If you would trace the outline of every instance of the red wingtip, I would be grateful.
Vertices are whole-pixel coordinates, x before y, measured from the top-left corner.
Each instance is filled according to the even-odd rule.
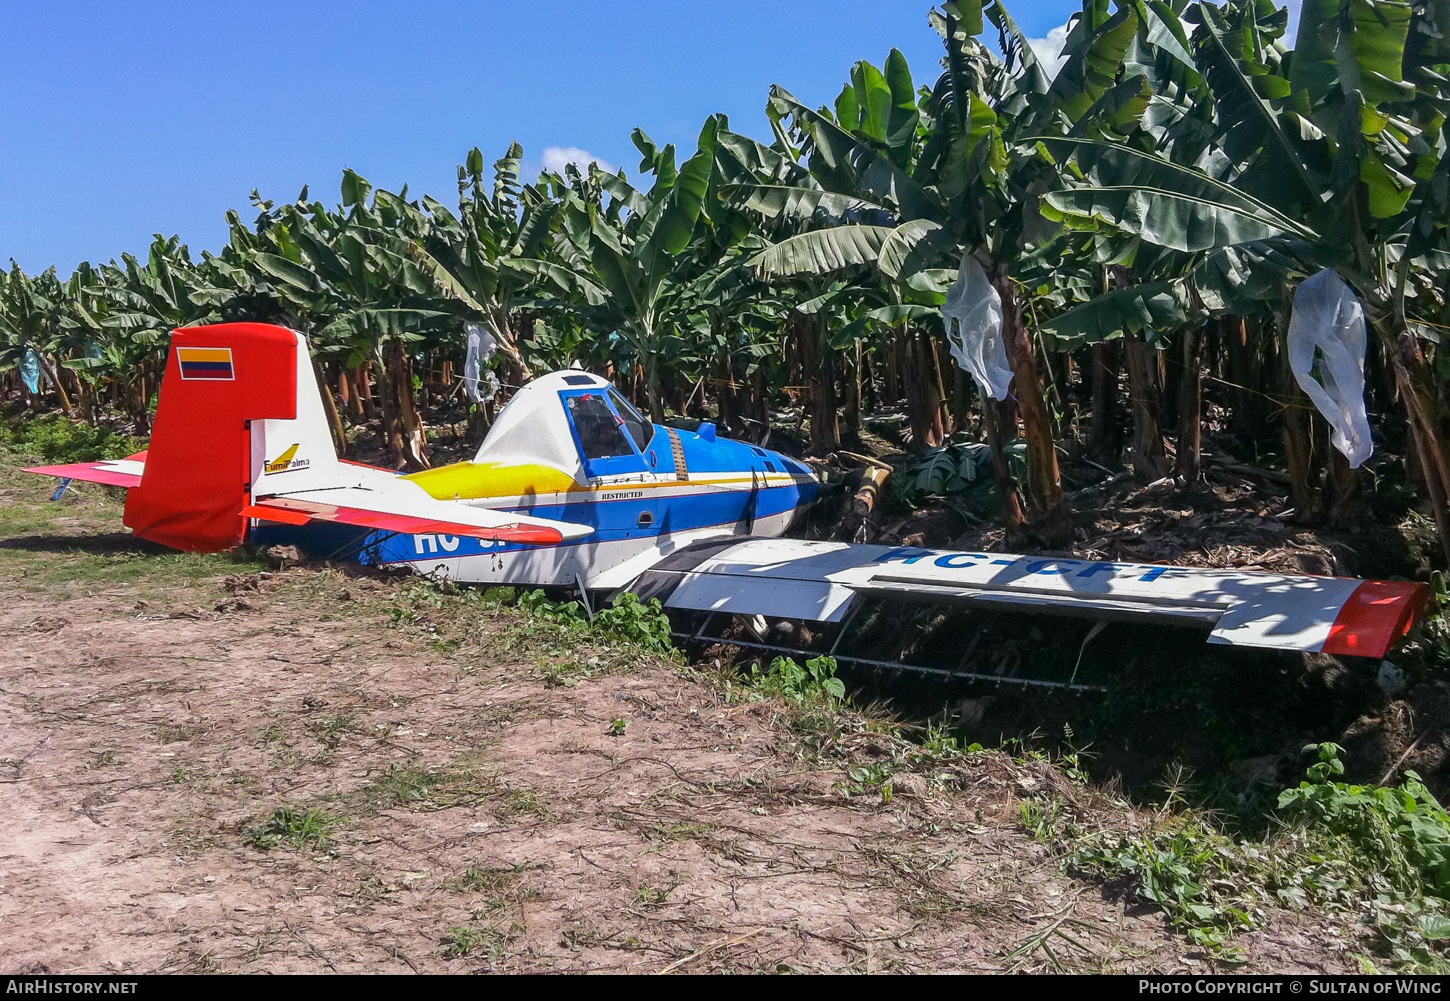
[[[1364,581],[1353,593],[1341,609],[1322,648],[1323,653],[1380,658],[1384,657],[1396,640],[1407,634],[1419,616],[1430,606],[1434,595],[1427,584],[1412,582]]]
[[[564,541],[561,533],[557,530],[541,526],[523,525],[516,525],[503,526],[496,530],[499,534],[496,537],[502,540],[537,545],[551,545],[558,544]]]

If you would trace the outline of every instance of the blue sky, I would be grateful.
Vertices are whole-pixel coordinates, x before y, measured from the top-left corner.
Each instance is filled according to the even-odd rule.
[[[249,212],[248,192],[287,201],[306,183],[315,195],[335,202],[342,168],[349,165],[378,186],[455,200],[455,166],[475,144],[492,160],[514,139],[523,143],[530,168],[592,156],[634,172],[639,160],[628,138],[634,126],[689,149],[706,115],[725,111],[737,130],[768,136],[763,110],[768,85],[778,82],[812,105],[832,101],[855,59],[880,63],[893,45],[905,53],[919,82],[934,81],[941,52],[924,0],[766,0],[525,3],[363,0],[217,3],[8,0],[0,50],[0,262],[13,256],[28,272],[144,252],[154,232],[177,233],[197,251],[225,243],[224,210]],[[1027,33],[1044,39],[1079,6],[1076,0],[1019,0],[1010,7]]]

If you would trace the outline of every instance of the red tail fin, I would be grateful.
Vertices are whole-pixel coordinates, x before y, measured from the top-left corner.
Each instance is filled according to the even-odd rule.
[[[254,323],[234,323],[175,330],[141,484],[128,492],[124,520],[137,536],[175,548],[190,551],[221,551],[242,543],[247,523],[241,511],[248,503],[252,468],[249,420],[296,418],[299,335],[283,327]]]

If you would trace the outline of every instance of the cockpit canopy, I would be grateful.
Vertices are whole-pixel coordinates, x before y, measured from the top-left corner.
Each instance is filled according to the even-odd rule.
[[[592,477],[650,470],[649,453],[657,429],[603,378],[576,369],[544,375],[520,389],[500,414],[475,457],[476,463],[519,464],[545,464],[563,471],[582,484]]]

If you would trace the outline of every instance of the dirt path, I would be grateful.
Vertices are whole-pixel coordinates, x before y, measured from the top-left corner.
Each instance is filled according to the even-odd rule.
[[[1038,943],[1048,934],[1058,961],[1073,970],[1210,971],[1215,965],[1153,912],[1073,877],[1021,825],[1021,802],[1047,796],[1118,830],[1136,818],[1045,764],[986,752],[935,759],[866,714],[798,709],[760,698],[725,676],[645,654],[637,647],[471,596],[303,567],[274,573],[227,558],[171,555],[118,534],[116,498],[82,491],[58,509],[45,500],[48,487],[0,468],[0,969],[10,972],[925,971],[1048,970],[1054,965]],[[1319,917],[1272,911],[1264,929],[1238,937],[1252,972],[1352,970],[1334,929]],[[897,769],[888,801],[872,767],[889,760]]]

